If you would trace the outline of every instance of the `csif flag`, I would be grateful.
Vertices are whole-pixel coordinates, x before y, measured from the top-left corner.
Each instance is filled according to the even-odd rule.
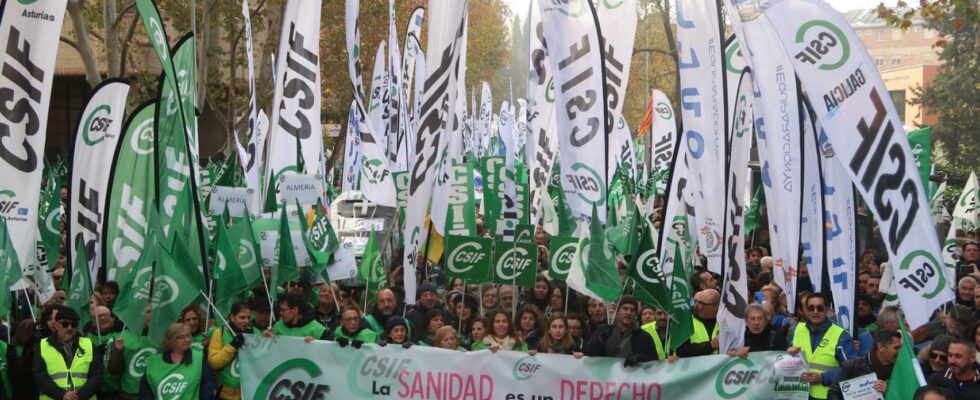
[[[179,318],[182,310],[189,305],[196,303],[202,295],[204,278],[197,270],[185,267],[193,261],[187,247],[180,236],[174,236],[173,246],[170,250],[162,249],[158,252],[157,263],[153,279],[153,292],[151,300],[151,310],[149,337],[158,342],[162,340],[168,327]]]
[[[379,249],[375,231],[371,231],[360,262],[357,273],[357,278],[365,283],[367,288],[368,292],[372,291],[376,292],[384,285],[385,279],[385,274],[384,261]]]
[[[90,302],[93,291],[89,265],[88,261],[87,250],[82,242],[76,242],[76,254],[74,270],[76,273],[71,275],[69,288],[66,294],[66,306],[77,310],[80,317],[79,326],[85,326],[91,319],[91,313]]]
[[[9,315],[11,302],[11,287],[22,279],[23,274],[17,251],[14,246],[11,236],[11,232],[5,218],[0,217],[0,315]]]
[[[233,244],[229,231],[224,222],[220,222],[215,225],[215,235],[213,240],[215,248],[213,253],[214,261],[212,277],[216,281],[213,300],[219,313],[223,315],[228,315],[232,305],[238,298],[241,293],[250,288],[243,272],[243,268],[238,259],[239,253]]]

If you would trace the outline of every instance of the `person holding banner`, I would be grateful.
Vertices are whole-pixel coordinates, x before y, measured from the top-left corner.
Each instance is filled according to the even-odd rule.
[[[370,313],[364,317],[364,320],[373,331],[379,335],[383,334],[388,320],[393,316],[400,313],[399,309],[404,306],[399,303],[392,290],[385,288],[378,291],[376,295],[377,299]],[[327,293],[328,297],[331,294]]]
[[[447,325],[438,329],[435,335],[434,345],[433,347],[442,349],[463,351],[462,352],[468,351],[464,347],[460,346],[460,340],[455,328]]]
[[[652,337],[637,324],[637,308],[638,302],[629,296],[624,296],[620,299],[614,324],[605,324],[596,329],[584,346],[584,354],[591,356],[615,357],[624,359],[623,367],[629,367],[641,362],[651,361],[659,359]]]
[[[333,339],[343,347],[350,343],[353,347],[358,348],[365,343],[377,343],[379,335],[374,331],[361,325],[361,311],[356,305],[345,305],[341,311],[341,325],[337,327],[333,333]]]
[[[902,344],[901,335],[898,331],[887,329],[880,329],[875,331],[873,349],[867,354],[861,357],[850,359],[843,363],[829,390],[827,400],[844,400],[841,388],[841,382],[873,373],[878,377],[874,384],[874,390],[884,395],[887,391],[888,383]]]
[[[193,399],[208,400],[213,399],[215,382],[214,373],[210,366],[204,360],[203,352],[192,348],[193,339],[191,329],[183,323],[173,323],[167,329],[161,344],[161,352],[150,357],[147,362],[146,371],[140,383],[140,399],[159,399],[188,400]]]
[[[251,312],[246,303],[238,302],[231,305],[228,321],[231,327],[216,328],[212,335],[208,345],[207,360],[212,369],[217,371],[221,388],[217,398],[224,400],[236,400],[242,398],[241,393],[237,358],[237,352],[245,343],[244,333],[251,332],[249,324],[251,316]]]
[[[567,328],[567,322],[563,316],[559,315],[553,315],[548,319],[547,328],[547,333],[541,340],[538,346],[538,351],[544,353],[572,355],[576,358],[580,358],[584,355],[583,350],[584,344],[581,338],[574,337],[569,334]],[[533,356],[537,352],[533,350],[528,353]]]
[[[497,309],[490,314],[491,328],[491,332],[483,338],[482,342],[473,344],[473,350],[482,350],[487,349],[493,352],[500,350],[528,352],[527,344],[523,342],[514,325],[511,321],[509,312],[502,309]]]
[[[745,312],[746,329],[744,335],[744,346],[737,354],[733,349],[727,353],[731,356],[737,355],[744,358],[748,352],[765,351],[785,351],[788,346],[785,336],[774,330],[769,323],[769,313],[762,305],[755,303],[747,306]]]
[[[391,344],[401,345],[408,350],[414,343],[409,340],[411,336],[411,330],[408,321],[400,316],[395,316],[388,319],[383,338],[379,339],[378,343],[381,347]]]
[[[46,338],[39,341],[33,358],[33,370],[34,380],[39,392],[39,399],[77,399],[81,400],[93,398],[101,384],[103,369],[102,362],[103,358],[102,353],[89,338],[79,336],[77,330],[80,318],[76,310],[63,306],[57,312],[52,334]]]
[[[690,339],[677,348],[677,356],[682,357],[690,357],[717,354],[719,346],[719,329],[716,318],[719,309],[720,299],[720,293],[712,288],[706,288],[694,294],[695,312],[692,319],[694,332]],[[703,272],[706,276],[710,276],[710,273]],[[696,272],[695,277],[699,275]]]
[[[329,339],[329,333],[324,326],[314,319],[307,305],[299,295],[288,293],[281,294],[278,299],[279,315],[279,320],[274,323],[272,327],[266,329],[263,333],[263,335],[270,338],[273,334],[286,336],[301,337],[308,343],[315,339],[325,340]]]
[[[824,293],[815,293],[807,295],[802,303],[805,310],[806,322],[797,324],[790,337],[789,342],[793,346],[787,349],[788,353],[795,356],[802,352],[809,366],[809,371],[800,376],[802,380],[810,384],[810,397],[817,399],[826,399],[829,391],[829,385],[833,383],[840,369],[840,365],[857,355],[851,336],[841,327],[830,322],[827,317],[827,301]]]

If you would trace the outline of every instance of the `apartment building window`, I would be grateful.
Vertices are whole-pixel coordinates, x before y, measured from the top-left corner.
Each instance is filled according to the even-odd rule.
[[[899,56],[893,56],[891,60],[891,65],[893,66],[897,66],[901,64],[901,57]]]
[[[876,33],[876,41],[883,41],[883,30],[877,30]]]
[[[875,57],[875,62],[876,66],[880,66],[879,67],[884,65],[884,61],[883,57]]]

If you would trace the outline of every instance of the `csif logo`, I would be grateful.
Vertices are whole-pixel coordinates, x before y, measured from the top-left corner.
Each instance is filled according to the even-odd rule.
[[[521,246],[517,246],[505,251],[499,258],[495,266],[497,277],[502,280],[511,280],[515,279],[526,269],[531,267],[532,260],[530,256],[530,252],[525,248]]]
[[[669,120],[673,118],[673,114],[672,107],[668,104],[662,101],[655,104],[655,110],[659,118],[663,120]]]
[[[527,380],[533,377],[535,373],[541,370],[542,364],[540,364],[535,356],[525,356],[516,361],[512,369],[512,375],[516,380],[521,381]]]
[[[942,270],[943,264],[932,254],[924,250],[916,250],[908,254],[902,261],[899,268],[902,271],[906,271],[912,268],[913,270],[904,277],[900,279],[896,276],[896,284],[908,289],[915,291],[929,301],[941,293],[946,286],[946,279]],[[928,286],[934,286],[927,294],[920,292]],[[936,281],[936,285],[926,285],[930,281]]]
[[[298,399],[325,398],[330,389],[328,385],[318,383],[313,380],[324,373],[319,366],[310,359],[299,359],[291,359],[280,364],[271,370],[260,382],[255,392],[255,399],[280,399],[293,398]],[[304,375],[308,377],[302,378],[298,377]]]
[[[82,128],[82,137],[85,144],[89,146],[93,146],[102,142],[109,133],[109,129],[114,121],[109,117],[112,111],[109,105],[103,104],[93,110],[86,118]]]
[[[758,386],[765,383],[764,372],[764,367],[759,367],[750,359],[735,358],[720,369],[714,386],[719,397],[726,399],[736,398],[740,397],[748,391],[752,385]]]
[[[645,281],[651,283],[658,284],[663,282],[662,272],[658,264],[655,249],[649,249],[637,257],[637,262],[636,266],[639,277]]]
[[[463,274],[475,268],[477,263],[481,262],[486,256],[480,244],[476,242],[467,242],[455,248],[449,255],[447,262],[447,266],[450,271],[457,274]]]
[[[589,204],[594,204],[598,207],[604,205],[606,200],[606,191],[604,181],[596,171],[583,163],[577,162],[571,166],[572,174],[566,175],[569,185],[576,191],[579,198]]]
[[[159,382],[156,388],[156,392],[163,398],[176,398],[183,394],[184,391],[189,387],[189,383],[185,379],[185,375],[178,373],[169,375]]]
[[[552,255],[550,266],[552,272],[560,274],[567,274],[569,270],[575,254],[577,250],[577,243],[573,241],[565,244],[556,249]]]
[[[154,147],[154,132],[153,128],[154,119],[150,117],[148,118],[144,118],[134,129],[131,135],[130,144],[132,151],[139,155],[147,155],[152,154]]]
[[[158,353],[156,349],[151,347],[145,347],[136,352],[132,357],[128,366],[128,372],[131,376],[138,377],[143,375],[148,364],[148,358]]]
[[[587,0],[550,0],[555,10],[569,17],[574,18],[582,17],[584,15],[590,12],[590,7],[584,2]]]
[[[0,214],[6,215],[15,210],[20,203],[20,202],[16,200],[16,192],[12,190],[0,190]]]
[[[363,170],[367,173],[361,175],[368,180],[368,184],[377,184],[378,182],[383,180],[388,171],[383,168],[384,164],[381,160],[364,157],[362,163]]]
[[[827,20],[811,20],[800,26],[796,33],[795,42],[805,47],[794,56],[800,62],[815,65],[822,70],[835,70],[841,67],[848,61],[850,54],[850,45],[844,32],[837,26]]]
[[[153,297],[151,302],[153,308],[168,306],[176,301],[180,295],[180,289],[175,281],[171,278],[167,276],[157,276],[153,283],[155,283]]]

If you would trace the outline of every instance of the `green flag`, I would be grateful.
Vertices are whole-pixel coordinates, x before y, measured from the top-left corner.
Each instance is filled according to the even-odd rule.
[[[83,326],[90,321],[91,317],[89,302],[92,294],[92,286],[87,253],[83,242],[80,240],[76,246],[77,256],[75,260],[74,271],[72,275],[67,297],[66,305],[71,308],[77,310],[80,317],[80,326]]]
[[[327,215],[323,212],[323,208],[319,198],[314,211],[314,217],[311,225],[307,231],[306,227],[306,214],[300,216],[301,227],[303,227],[303,238],[317,273],[328,265],[330,257],[339,244],[337,237]]]
[[[637,250],[639,235],[639,225],[641,217],[638,209],[635,204],[630,201],[631,207],[628,215],[618,224],[607,229],[607,236],[614,247],[619,253],[628,258],[633,256]],[[608,217],[607,221],[613,221],[613,217]]]
[[[252,225],[251,213],[246,209],[240,223],[234,225],[228,230],[229,236],[236,250],[238,257],[237,258],[249,290],[261,280],[262,269],[262,257],[260,245],[255,236],[255,232]]]
[[[565,196],[559,185],[556,196],[557,200],[555,203],[555,207],[558,215],[559,235],[564,236],[572,236],[577,228],[578,220],[574,215],[571,209],[567,204],[565,200]]]
[[[158,262],[154,276],[149,337],[157,343],[162,340],[168,327],[179,319],[182,310],[189,305],[198,301],[202,297],[204,279],[196,268],[185,267],[193,262],[186,246],[180,236],[175,236],[173,251],[159,251],[158,256]]]
[[[560,236],[552,236],[550,240],[550,245],[549,274],[551,278],[556,280],[565,281],[567,276],[577,249],[577,245],[578,239],[574,237]]]
[[[926,191],[926,198],[930,198],[932,193],[930,189],[929,180],[932,164],[931,151],[932,127],[926,127],[924,128],[912,131],[907,134],[909,142],[922,183],[923,187]]]
[[[367,285],[368,292],[379,290],[385,282],[385,272],[383,263],[383,259],[379,250],[375,232],[371,230],[357,273],[357,277]]]
[[[651,228],[648,223],[643,223],[642,236],[638,246],[637,256],[633,258],[627,276],[634,282],[634,297],[640,302],[668,312],[670,305],[670,295],[663,272],[657,259],[657,251]]]
[[[460,278],[470,283],[490,282],[490,268],[492,239],[487,238],[447,235],[446,240],[446,251],[447,255],[444,272],[447,278]]]
[[[689,301],[691,294],[687,282],[689,269],[687,260],[683,259],[683,246],[676,244],[674,254],[674,268],[672,273],[671,292],[671,307],[667,309],[670,318],[669,329],[668,349],[672,353],[693,335],[693,319]]]
[[[611,247],[606,241],[595,204],[593,204],[592,218],[590,228],[589,254],[584,272],[585,280],[585,286],[603,300],[609,302],[614,301],[622,295],[622,284]]]
[[[223,223],[218,223],[215,228],[216,232],[213,242],[215,247],[214,258],[214,270],[212,276],[216,281],[214,296],[214,302],[220,315],[228,315],[232,304],[239,299],[241,292],[247,291],[249,287],[238,259],[239,252],[234,247],[230,239],[230,235]]]
[[[913,398],[916,390],[926,384],[916,356],[913,344],[908,340],[909,335],[900,317],[898,321],[900,327],[899,331],[902,335],[902,344],[898,355],[890,378],[888,383],[885,400],[900,400]]]
[[[497,242],[493,268],[493,283],[515,285],[525,287],[533,287],[535,283],[537,249],[535,243]]]
[[[761,221],[761,202],[764,196],[763,187],[760,185],[756,191],[746,211],[744,222],[745,233],[751,235],[753,231],[758,228]]]
[[[0,218],[0,268],[0,303],[0,315],[6,316],[11,310],[11,294],[10,287],[22,278],[22,271],[18,256],[11,240],[5,218]]]
[[[295,255],[287,215],[288,212],[284,201],[281,208],[278,240],[277,247],[277,262],[273,262],[271,277],[270,290],[274,291],[281,285],[289,281],[297,279],[300,277],[299,265]]]
[[[60,195],[61,189],[56,175],[53,172],[48,174],[47,181],[39,204],[38,225],[41,239],[45,251],[48,257],[49,264],[60,254],[61,248],[61,234],[60,225],[63,212]]]
[[[141,335],[143,329],[147,304],[149,302],[152,282],[154,265],[157,259],[157,255],[162,245],[163,232],[159,222],[155,204],[148,209],[148,227],[143,246],[139,256],[133,264],[132,272],[125,274],[124,280],[119,282],[120,286],[120,293],[113,307],[113,312],[124,324],[130,331],[137,335]]]

